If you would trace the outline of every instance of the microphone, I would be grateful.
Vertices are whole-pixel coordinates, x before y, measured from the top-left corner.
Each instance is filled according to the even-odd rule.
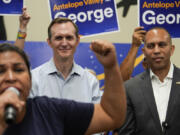
[[[5,118],[5,122],[9,125],[11,125],[15,123],[16,119],[16,111],[17,111],[13,105],[9,104],[7,106],[6,104],[4,118]],[[20,95],[19,91],[15,88],[14,87],[10,87],[6,89],[14,92],[19,96]]]

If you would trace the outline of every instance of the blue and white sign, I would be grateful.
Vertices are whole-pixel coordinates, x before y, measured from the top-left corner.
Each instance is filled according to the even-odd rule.
[[[164,27],[171,35],[171,36],[175,38],[180,37],[180,0],[138,0],[139,2],[139,24],[140,26],[144,26],[146,30],[147,30],[152,27],[157,26]]]
[[[22,12],[23,4],[23,0],[0,0],[0,14],[3,15],[21,14]]]
[[[117,20],[116,6],[114,0],[73,0],[69,1],[65,0],[48,0],[51,14],[51,19],[53,19],[59,17],[65,17],[70,19],[78,25],[80,35],[85,36],[109,32],[119,31],[118,18]]]

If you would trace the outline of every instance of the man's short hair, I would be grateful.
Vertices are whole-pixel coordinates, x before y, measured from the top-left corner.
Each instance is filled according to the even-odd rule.
[[[71,19],[65,18],[55,18],[50,24],[48,28],[48,37],[50,40],[52,36],[51,29],[54,24],[60,24],[69,22],[72,23],[73,27],[74,25],[75,30],[75,34],[78,39],[79,31],[79,30],[77,26]]]
[[[171,45],[172,43],[172,39],[170,34],[166,29],[162,27],[156,26],[157,27],[153,27],[149,29],[146,33],[147,33],[152,30],[159,30],[157,29],[161,30],[164,30],[168,35],[169,41]],[[144,43],[146,43],[146,40],[144,40]],[[145,39],[146,39],[146,38],[145,37]]]

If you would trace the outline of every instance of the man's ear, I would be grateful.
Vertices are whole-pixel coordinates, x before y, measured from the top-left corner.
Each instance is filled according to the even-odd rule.
[[[175,45],[171,45],[171,57],[173,54],[175,49]]]
[[[143,46],[142,51],[144,54],[144,48]]]
[[[144,55],[144,57],[146,57],[145,50],[144,46],[142,49],[142,51]]]
[[[48,37],[47,40],[47,42],[50,47],[52,48],[51,45],[51,41]]]
[[[78,46],[80,42],[80,36],[78,35],[77,39],[76,46]]]

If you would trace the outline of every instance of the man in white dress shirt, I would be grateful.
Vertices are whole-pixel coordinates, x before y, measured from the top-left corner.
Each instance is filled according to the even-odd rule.
[[[134,78],[131,79],[126,82],[125,85],[127,96],[127,112],[126,121],[123,127],[119,129],[119,135],[180,135],[180,122],[178,122],[179,118],[180,110],[180,97],[179,99],[180,91],[180,69],[175,66],[171,63],[170,58],[173,54],[175,47],[172,43],[171,37],[169,33],[163,28],[159,27],[155,27],[149,30],[148,30],[145,36],[143,52],[146,58],[148,65],[148,69],[144,72]]]

